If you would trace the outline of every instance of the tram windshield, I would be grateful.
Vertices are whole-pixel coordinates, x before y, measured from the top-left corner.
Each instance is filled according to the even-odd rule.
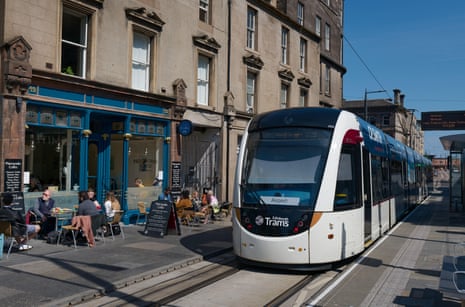
[[[302,128],[291,127],[287,128],[277,128],[259,131],[250,133],[246,146],[243,172],[241,185],[244,205],[258,205],[313,206],[321,179],[328,152],[331,135],[331,130],[311,128]]]

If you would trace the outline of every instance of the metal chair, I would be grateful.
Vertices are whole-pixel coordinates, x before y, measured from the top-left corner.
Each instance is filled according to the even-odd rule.
[[[136,222],[136,225],[140,224],[139,223],[140,216],[144,216],[144,224],[145,224],[148,213],[146,210],[145,203],[143,202],[138,202],[137,204],[139,211]]]
[[[123,210],[117,210],[119,211],[115,211],[115,214],[112,221],[107,222],[107,226],[109,227],[112,237],[113,240],[115,240],[115,236],[113,228],[113,226],[118,225],[120,228],[120,233],[123,239],[125,239],[123,228],[120,224],[121,219],[124,212]]]
[[[75,249],[77,248],[76,237],[76,232],[80,231],[79,230],[79,228],[71,225],[65,225],[61,227],[61,228],[58,232],[57,245],[61,242],[60,239],[62,234],[66,231],[70,231],[72,234],[74,247]]]

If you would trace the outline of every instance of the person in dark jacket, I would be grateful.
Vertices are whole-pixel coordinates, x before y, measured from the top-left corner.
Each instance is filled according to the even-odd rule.
[[[34,206],[31,210],[41,222],[41,230],[40,235],[46,236],[51,231],[55,229],[56,219],[55,217],[51,216],[55,203],[50,190],[46,189],[42,194],[42,196],[38,198]]]
[[[77,215],[87,215],[91,216],[100,214],[100,213],[97,209],[93,201],[90,200],[87,191],[80,191],[79,194],[79,205]]]
[[[27,225],[23,216],[19,210],[15,210],[11,205],[13,201],[13,196],[9,193],[4,193],[2,200],[3,205],[0,209],[0,220],[10,222],[12,226],[12,234],[15,238],[16,242],[20,245],[18,247],[19,251],[31,249],[33,247],[25,243],[29,240],[36,236],[40,229],[39,225]]]

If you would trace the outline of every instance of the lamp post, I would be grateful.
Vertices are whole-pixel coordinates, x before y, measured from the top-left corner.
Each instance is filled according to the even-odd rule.
[[[365,89],[364,96],[364,117],[365,121],[368,121],[368,113],[367,96],[368,94],[377,93],[388,92],[385,90],[367,91],[366,87]]]
[[[412,148],[412,131],[414,115],[415,112],[419,110],[416,109],[407,109],[410,113],[411,115],[409,129],[409,147]],[[416,134],[416,128],[415,130],[415,136]]]

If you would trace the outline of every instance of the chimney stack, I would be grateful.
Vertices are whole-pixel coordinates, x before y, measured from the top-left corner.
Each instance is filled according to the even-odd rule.
[[[400,106],[404,107],[404,104],[405,94],[400,94]]]
[[[394,94],[394,104],[398,105],[399,103],[400,105],[400,95],[401,91],[399,89],[395,89],[393,90]]]

